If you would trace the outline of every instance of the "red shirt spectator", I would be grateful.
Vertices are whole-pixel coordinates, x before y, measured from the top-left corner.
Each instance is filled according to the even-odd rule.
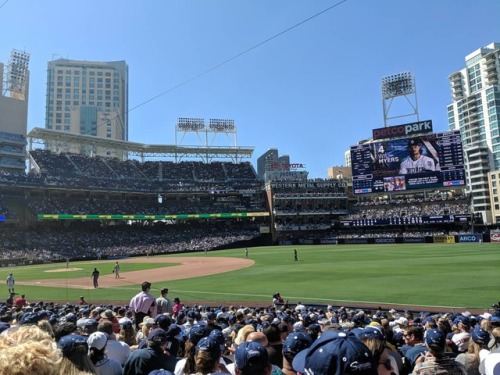
[[[180,304],[180,299],[177,297],[175,297],[174,300],[174,304],[172,309],[173,311],[173,317],[177,317],[178,313],[182,310],[183,307],[181,303]]]
[[[101,318],[99,321],[100,322],[107,320],[111,321],[113,324],[113,332],[116,334],[120,332],[120,325],[115,313],[111,310],[109,309],[107,310],[106,310],[100,314]]]
[[[25,298],[25,296],[24,294],[14,300],[14,305],[17,307],[21,307],[21,308],[27,305],[27,302]]]

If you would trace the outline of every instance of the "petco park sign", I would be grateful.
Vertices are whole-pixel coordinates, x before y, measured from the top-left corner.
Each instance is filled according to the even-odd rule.
[[[401,137],[409,137],[414,135],[428,133],[432,133],[433,129],[431,120],[426,120],[428,121],[424,121],[394,126],[375,129],[373,131],[373,140],[382,139],[394,138]]]

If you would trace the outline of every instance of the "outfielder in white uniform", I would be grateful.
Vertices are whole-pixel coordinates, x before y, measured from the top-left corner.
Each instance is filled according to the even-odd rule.
[[[7,284],[9,290],[9,294],[12,293],[14,293],[15,281],[12,273],[10,273],[6,280],[6,284]]]

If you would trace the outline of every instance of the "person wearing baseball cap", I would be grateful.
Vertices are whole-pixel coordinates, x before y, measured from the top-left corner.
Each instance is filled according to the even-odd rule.
[[[123,375],[148,374],[154,370],[159,369],[164,369],[173,372],[177,361],[176,356],[165,353],[170,343],[168,335],[166,331],[160,328],[155,328],[149,332],[147,339],[148,339],[147,348],[134,350],[126,361],[123,370]]]
[[[122,371],[122,367],[119,361],[112,358],[108,358],[105,354],[105,350],[108,339],[106,335],[102,332],[94,332],[88,336],[87,341],[88,346],[89,350],[88,355],[90,359],[100,374],[121,375]]]
[[[221,347],[219,342],[215,338],[209,337],[203,337],[198,343],[195,348],[195,368],[196,374],[207,375],[217,372],[221,371],[219,367],[220,360],[222,353]]]
[[[236,375],[267,375],[271,374],[272,366],[270,362],[267,350],[260,342],[254,341],[246,341],[238,345],[235,352],[235,371]]]
[[[482,328],[478,325],[471,331],[471,339],[468,345],[468,352],[457,354],[456,360],[464,365],[468,374],[474,373],[478,373],[479,368],[479,373],[484,374],[479,367],[481,360],[485,358],[490,352],[488,348],[488,345],[491,339],[490,333]]]
[[[195,352],[196,346],[201,339],[208,336],[210,334],[210,330],[204,325],[194,324],[191,328],[188,334],[187,339],[185,343],[185,352],[184,357],[177,361],[174,373],[177,375],[186,374],[190,374],[195,373]]]
[[[308,348],[298,353],[295,357],[292,363],[294,369],[299,373],[303,374],[326,375],[341,375],[345,374],[362,375],[377,375],[377,366],[370,351],[367,346],[358,339],[355,334],[351,332],[335,331],[326,331]]]
[[[285,375],[296,375],[297,372],[293,369],[292,364],[294,357],[295,359],[296,354],[305,349],[309,348],[313,342],[313,340],[309,334],[301,332],[291,332],[286,338],[283,343],[282,353],[283,355],[283,368],[282,370]]]
[[[62,337],[58,340],[57,345],[61,352],[63,358],[60,371],[61,374],[70,373],[72,369],[76,368],[81,371],[93,374],[97,372],[88,355],[88,347],[87,338],[83,336],[73,334],[69,334]]]
[[[445,352],[446,346],[446,333],[437,329],[431,329],[426,332],[425,339],[425,344],[428,350],[426,353],[417,359],[413,372],[414,375],[436,374],[438,373],[458,375],[466,375],[467,373],[463,364],[458,362],[453,357],[446,356]]]
[[[421,139],[417,138],[413,138],[408,141],[407,150],[408,148],[408,156],[402,161],[400,165],[399,174],[409,174],[418,173],[437,170],[434,159],[431,157],[427,156],[422,153],[422,143]]]

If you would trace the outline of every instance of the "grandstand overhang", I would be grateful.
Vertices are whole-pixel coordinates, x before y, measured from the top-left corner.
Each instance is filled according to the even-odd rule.
[[[214,159],[230,159],[236,163],[253,155],[254,147],[242,146],[188,146],[152,144],[147,144],[118,140],[114,140],[87,135],[83,135],[41,128],[33,128],[27,136],[30,150],[33,148],[33,144],[52,142],[67,144],[104,148],[118,151],[125,153],[129,156],[138,156],[142,159],[147,158],[155,158],[168,157],[175,158],[176,161],[180,161],[184,158],[198,158],[208,163]]]

